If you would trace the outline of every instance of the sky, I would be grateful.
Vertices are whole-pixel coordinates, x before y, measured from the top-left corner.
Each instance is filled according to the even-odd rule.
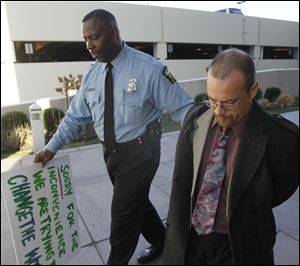
[[[251,16],[267,18],[283,20],[294,21],[299,22],[299,1],[113,1],[115,2],[119,2],[131,4],[137,4],[155,6],[160,6],[180,8],[197,10],[208,11],[214,11],[225,8],[240,8],[245,16]],[[242,4],[238,4],[239,2],[243,2]],[[108,2],[114,2],[112,1],[105,1]]]

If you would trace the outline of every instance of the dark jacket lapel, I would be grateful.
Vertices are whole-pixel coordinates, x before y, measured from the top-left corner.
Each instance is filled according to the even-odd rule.
[[[234,211],[236,205],[244,191],[247,187],[250,181],[253,177],[263,157],[268,141],[269,137],[263,134],[263,116],[257,103],[254,100],[252,109],[245,127],[243,135],[240,142],[234,165],[234,169],[231,180],[228,190],[227,207],[227,212],[228,222]]]

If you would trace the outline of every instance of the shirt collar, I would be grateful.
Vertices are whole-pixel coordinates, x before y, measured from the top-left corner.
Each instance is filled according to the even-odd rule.
[[[112,66],[113,64],[113,69],[114,69],[120,73],[122,66],[125,61],[125,59],[129,51],[129,48],[125,42],[123,42],[123,46],[120,52],[111,62]],[[103,74],[106,68],[107,63],[102,63],[101,66],[101,71]]]
[[[237,137],[240,136],[244,128],[250,113],[249,111],[248,114],[247,114],[243,117],[235,124],[234,125],[230,130],[233,137]],[[211,128],[215,127],[217,125],[217,121],[216,118],[214,118],[212,123]]]

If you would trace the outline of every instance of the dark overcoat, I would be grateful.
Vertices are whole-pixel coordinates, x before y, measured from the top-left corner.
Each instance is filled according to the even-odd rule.
[[[273,264],[273,248],[276,238],[276,232],[275,221],[272,209],[287,200],[297,189],[299,182],[299,131],[296,125],[278,115],[272,116],[267,113],[254,101],[242,135],[234,164],[233,172],[228,190],[226,213],[229,228],[229,237],[234,263],[244,265]],[[208,130],[213,117],[212,112],[203,105],[198,105],[191,110],[186,118],[177,142],[175,163],[167,222],[167,231],[162,263],[166,265],[183,265],[189,232],[191,225],[192,203],[195,196],[197,176],[203,150]]]

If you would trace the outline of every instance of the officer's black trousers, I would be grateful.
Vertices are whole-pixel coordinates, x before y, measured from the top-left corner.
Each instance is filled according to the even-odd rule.
[[[131,145],[130,147],[113,152],[107,152],[104,147],[104,157],[108,171],[110,177],[113,185],[113,196],[111,210],[111,231],[110,238],[111,250],[107,264],[110,265],[127,265],[136,248],[140,232],[148,242],[157,247],[162,247],[164,243],[165,233],[165,228],[158,214],[148,198],[149,194],[150,186],[159,165],[160,157],[160,139],[156,141],[150,141],[139,144]]]

